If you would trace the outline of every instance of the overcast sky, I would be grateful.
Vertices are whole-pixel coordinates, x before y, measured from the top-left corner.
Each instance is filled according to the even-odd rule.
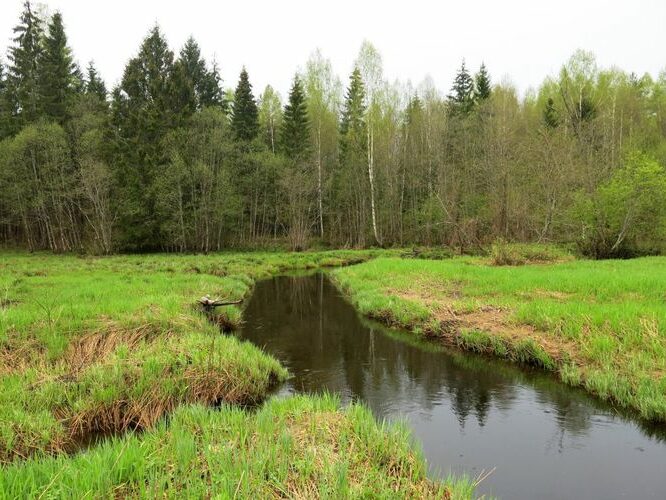
[[[217,57],[225,86],[234,86],[242,65],[246,66],[257,95],[268,82],[285,95],[295,71],[303,67],[310,53],[317,47],[332,61],[335,70],[345,83],[363,39],[371,41],[383,56],[385,75],[390,79],[410,80],[416,85],[430,74],[439,89],[446,92],[463,57],[474,71],[484,60],[495,82],[507,75],[522,93],[530,86],[537,87],[545,76],[556,73],[561,64],[578,48],[594,51],[601,66],[616,66],[641,74],[648,72],[655,76],[666,67],[666,0],[552,0],[548,2],[533,0],[475,0],[471,2],[435,0],[370,1],[354,0],[301,1],[251,0],[217,1],[119,0],[100,2],[92,0],[51,0],[45,3],[51,11],[59,10],[63,15],[70,44],[78,61],[84,65],[93,58],[109,86],[118,82],[128,59],[136,53],[142,39],[154,24],[158,22],[176,53],[189,35],[195,36],[207,58]],[[4,58],[12,35],[11,30],[18,20],[24,0],[0,0],[0,52]]]

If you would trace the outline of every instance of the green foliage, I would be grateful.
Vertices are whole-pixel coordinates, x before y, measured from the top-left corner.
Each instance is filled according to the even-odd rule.
[[[661,250],[660,246],[666,239],[666,205],[663,200],[666,189],[666,170],[651,157],[639,153],[630,153],[626,158],[622,167],[614,172],[610,179],[599,186],[592,197],[580,193],[574,209],[574,215],[581,225],[581,235],[579,244],[583,253],[597,258],[622,257]]]
[[[557,111],[554,105],[553,99],[549,97],[545,108],[543,112],[543,122],[548,128],[552,129],[556,128],[559,124],[559,120]]]
[[[252,89],[247,71],[243,68],[240,74],[239,81],[234,94],[232,126],[237,140],[246,141],[252,141],[258,134],[259,129],[258,114],[258,108],[252,93]]]

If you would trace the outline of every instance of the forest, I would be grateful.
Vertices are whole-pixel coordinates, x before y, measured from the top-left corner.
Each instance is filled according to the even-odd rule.
[[[364,41],[348,77],[341,79],[318,50],[295,73],[289,93],[283,98],[270,85],[258,92],[244,68],[234,89],[225,87],[217,61],[206,61],[193,37],[176,53],[158,26],[151,28],[135,54],[128,61],[119,84],[109,89],[93,62],[80,66],[68,43],[62,14],[44,16],[26,1],[0,69],[0,243],[10,247],[59,252],[207,252],[230,248],[387,247],[417,245],[447,245],[462,253],[476,253],[495,241],[574,244],[584,255],[600,258],[654,254],[666,251],[666,70],[656,78],[598,66],[593,55],[580,49],[537,89],[521,94],[509,80],[496,81],[484,65],[470,70],[463,61],[449,90],[438,89],[428,77],[419,85],[386,79],[380,52]]]

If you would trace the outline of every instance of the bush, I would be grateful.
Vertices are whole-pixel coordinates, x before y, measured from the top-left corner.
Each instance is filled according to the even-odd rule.
[[[450,248],[446,247],[429,248],[425,247],[414,247],[412,250],[401,253],[401,258],[411,258],[431,260],[442,260],[451,258],[455,255]]]
[[[499,266],[514,266],[535,263],[541,263],[554,262],[571,259],[571,254],[561,248],[552,246],[536,244],[513,244],[500,239],[493,244],[490,253],[490,261],[492,265]]]
[[[600,185],[592,195],[585,193],[578,193],[574,209],[574,219],[578,221],[581,233],[578,239],[578,247],[584,255],[598,259],[609,258],[628,258],[643,255],[661,253],[666,239],[666,202],[664,198],[666,191],[666,169],[655,160],[641,153],[633,153],[628,155],[622,168],[618,169],[606,183]]]

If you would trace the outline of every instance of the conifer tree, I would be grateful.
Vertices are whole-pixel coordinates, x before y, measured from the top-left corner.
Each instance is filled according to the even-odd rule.
[[[225,98],[224,91],[222,87],[222,79],[220,75],[219,67],[217,61],[213,60],[211,69],[206,71],[202,80],[198,87],[199,99],[201,108],[210,107],[219,107],[226,113],[228,109],[228,104]]]
[[[107,90],[104,82],[99,75],[94,65],[93,61],[90,61],[87,68],[87,76],[85,80],[85,92],[86,94],[95,96],[104,102],[107,100]]]
[[[258,134],[259,129],[258,116],[258,110],[256,102],[252,92],[252,86],[249,81],[249,75],[244,67],[240,74],[239,81],[234,96],[232,126],[236,139],[244,141],[252,141]]]
[[[40,93],[42,101],[42,109],[46,116],[62,124],[66,121],[69,106],[73,95],[80,85],[81,77],[77,67],[73,60],[71,50],[68,46],[61,15],[57,11],[52,17],[48,27],[48,32],[44,39],[43,48],[39,62],[39,75]]]
[[[127,228],[124,242],[130,249],[156,249],[159,244],[159,221],[155,220],[155,203],[157,194],[154,185],[160,174],[157,170],[164,157],[163,141],[167,133],[176,126],[173,98],[173,54],[159,28],[155,26],[144,40],[137,56],[129,61],[125,69],[120,87],[113,92],[112,121],[117,134],[115,144],[117,182],[120,190],[120,224]]]
[[[448,97],[452,105],[452,110],[456,113],[467,114],[473,109],[474,103],[474,81],[466,68],[464,60],[463,61],[461,67],[456,76],[451,90],[451,94]]]
[[[174,71],[174,86],[176,106],[181,113],[187,116],[206,107],[215,106],[226,107],[218,69],[216,62],[210,71],[196,41],[191,36],[183,47],[175,64]]]
[[[350,79],[350,84],[346,94],[342,118],[340,128],[341,141],[340,150],[341,161],[344,163],[355,150],[358,153],[363,153],[367,147],[366,123],[364,118],[365,114],[365,90],[359,69],[355,68],[352,73]]]
[[[12,126],[15,132],[23,126],[36,120],[40,114],[39,73],[38,62],[41,52],[41,44],[43,36],[42,23],[33,10],[30,2],[26,0],[19,24],[13,30],[15,37],[13,38],[14,46],[9,48],[9,72],[7,83],[9,97],[17,119]]]
[[[478,103],[490,97],[492,90],[491,80],[484,63],[482,63],[479,72],[475,76],[474,100]]]
[[[10,134],[9,123],[11,116],[10,106],[7,89],[7,78],[4,63],[0,59],[0,141]]]
[[[309,145],[310,131],[304,92],[302,83],[298,76],[295,76],[288,101],[284,108],[281,137],[282,150],[287,158],[296,161],[304,159],[309,149]]]

